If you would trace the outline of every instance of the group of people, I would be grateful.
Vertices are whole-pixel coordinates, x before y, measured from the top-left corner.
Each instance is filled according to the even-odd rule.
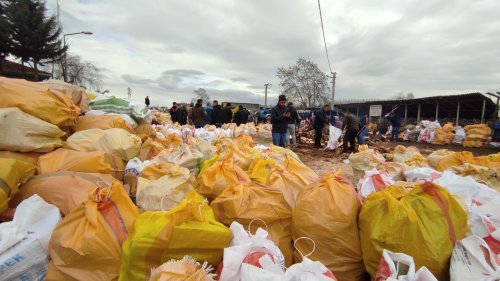
[[[271,111],[272,135],[274,145],[283,147],[290,145],[290,134],[292,137],[292,146],[296,145],[296,125],[300,124],[300,119],[295,108],[291,102],[287,103],[286,95],[279,95],[278,103]],[[342,131],[345,131],[343,139],[343,150],[345,153],[354,152],[356,145],[356,138],[361,146],[365,142],[365,138],[368,133],[369,117],[366,115],[359,119],[348,111],[345,111],[343,120],[339,124]],[[313,127],[315,131],[315,148],[322,148],[321,142],[325,125],[330,124],[330,106],[326,103],[319,111],[312,112],[311,116],[313,123]],[[399,131],[400,125],[399,117],[392,111],[384,117],[390,122],[392,127],[391,136],[391,141],[397,140],[397,135]]]
[[[169,111],[173,123],[178,123],[181,125],[191,124],[195,126],[195,128],[201,128],[208,124],[220,127],[224,124],[231,123],[235,123],[238,125],[247,124],[251,118],[251,112],[239,104],[238,110],[233,114],[233,109],[231,103],[226,103],[224,107],[219,104],[217,100],[213,101],[211,105],[208,102],[204,108],[202,99],[198,99],[196,103],[189,105],[183,104],[179,105],[175,101]]]

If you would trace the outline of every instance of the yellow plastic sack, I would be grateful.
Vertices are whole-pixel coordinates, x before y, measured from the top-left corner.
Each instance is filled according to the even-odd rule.
[[[63,143],[60,138],[66,134],[56,126],[37,118],[23,112],[17,108],[0,108],[0,150],[4,150],[24,152],[49,152],[58,147],[61,147]],[[2,95],[0,93],[0,100]]]
[[[50,204],[57,206],[60,210],[63,216],[67,215],[78,206],[87,201],[89,192],[96,188],[103,187],[109,187],[117,180],[109,174],[103,174],[71,172],[58,172],[60,173],[46,174],[31,177],[26,183],[22,185],[18,193],[12,199],[9,204],[10,207],[15,207],[23,201],[35,194],[39,195],[43,200]]]
[[[152,126],[150,124],[146,123],[141,123],[143,124],[139,124],[135,129],[135,134],[139,135],[143,135],[154,138],[155,136],[156,138],[156,132]]]
[[[25,162],[31,163],[32,164],[37,165],[38,159],[43,154],[39,153],[32,153],[30,152],[26,153],[7,151],[0,151],[0,158],[4,158],[15,159]]]
[[[359,227],[361,244],[365,266],[370,275],[374,278],[384,249],[394,252],[400,252],[412,256],[415,262],[415,268],[426,266],[438,280],[449,280],[449,264],[452,251],[455,242],[465,237],[468,228],[467,223],[467,212],[461,202],[441,187],[431,183],[422,183],[409,191],[401,186],[392,186],[370,195],[364,203],[359,218]]]
[[[39,84],[43,84],[47,86],[49,90],[59,91],[63,93],[71,99],[75,105],[77,105],[81,110],[81,112],[85,112],[89,111],[89,106],[90,100],[86,93],[84,88],[73,85],[60,80],[50,79],[48,81],[38,82]]]
[[[429,166],[435,169],[437,169],[437,167],[439,163],[441,160],[442,159],[455,153],[456,152],[451,151],[447,149],[441,149],[433,152],[429,155],[427,157],[428,162]]]
[[[192,174],[196,176],[199,171],[202,163],[204,159],[202,153],[195,150],[191,150],[186,144],[182,144],[177,147],[163,150],[160,154],[153,158],[153,161],[162,161],[167,162],[174,163],[182,167],[189,169]]]
[[[275,161],[271,159],[266,159],[258,158],[251,163],[247,173],[250,178],[250,179],[263,184],[268,184],[269,182],[269,177],[271,173],[271,172],[276,165]]]
[[[212,146],[209,142],[204,140],[204,139],[198,137],[194,137],[188,136],[188,145],[191,150],[194,150],[199,151],[204,155],[204,159],[210,159],[215,155],[216,151],[216,150],[215,146]]]
[[[182,259],[186,254],[200,262],[206,261],[211,265],[215,266],[221,261],[224,248],[228,246],[231,238],[231,231],[216,220],[212,211],[202,197],[194,191],[191,191],[186,198],[176,207],[167,212],[155,211],[148,211],[143,213],[136,219],[132,233],[123,245],[123,253],[119,280],[123,281],[130,280],[146,280],[150,277],[151,269],[156,268],[166,261]]]
[[[210,199],[213,199],[221,194],[228,186],[243,183],[249,183],[251,180],[247,174],[238,166],[234,164],[233,158],[229,157],[228,159],[218,160],[216,158],[214,163],[209,166],[210,163],[206,163],[207,164],[206,168],[202,169],[197,178],[199,186],[199,192]],[[210,162],[211,162],[215,159],[211,159]]]
[[[415,154],[420,154],[419,149],[413,146],[405,147],[401,145],[399,145],[395,147],[394,152],[393,162],[403,163],[407,160],[411,159]]]
[[[80,114],[80,109],[74,104],[72,100],[61,91],[53,90],[49,90],[48,86],[40,83],[30,82],[25,80],[0,77],[0,108],[16,107],[28,114],[34,116],[57,126],[69,126],[73,125],[76,119]]]
[[[186,196],[189,190],[192,190],[195,186],[195,181],[191,176],[189,170],[174,164],[162,162],[161,166],[161,170],[157,169],[159,165],[149,165],[141,175],[145,174],[155,179],[149,179],[139,176],[138,181],[136,199],[137,204],[142,210],[151,211],[167,211],[178,205]],[[156,178],[159,173],[165,173],[162,177]]]
[[[314,171],[305,165],[298,162],[293,158],[287,154],[284,165],[278,165],[270,172],[268,184],[272,187],[282,191],[286,201],[293,210],[297,197],[300,192],[310,187],[310,185],[319,182],[320,178]]]
[[[444,126],[443,128],[436,128],[435,135],[435,137],[432,143],[432,144],[443,145],[447,144],[451,144],[454,138],[454,133],[450,131],[450,132],[445,131],[445,130]]]
[[[70,128],[75,132],[91,129],[95,129],[96,128],[104,130],[114,128],[120,128],[126,130],[131,133],[133,133],[134,129],[128,125],[124,119],[120,116],[116,115],[88,115],[84,116],[77,117],[76,124]]]
[[[295,159],[297,162],[302,163],[302,162],[296,153],[291,150],[280,147],[279,146],[271,145],[271,150],[267,155],[269,158],[275,160],[277,164],[283,164],[285,161],[287,155],[288,155]]]
[[[14,159],[0,158],[0,213],[7,209],[9,200],[11,196],[15,195],[18,191],[18,186],[23,183],[31,176],[35,174],[36,170],[36,166],[30,163]]]
[[[438,163],[436,167],[437,171],[444,171],[452,167],[459,166],[465,163],[471,163],[474,159],[474,157],[472,153],[468,151],[465,151],[461,152],[457,152],[453,153],[441,158]]]
[[[101,151],[110,153],[126,161],[127,161],[139,155],[141,144],[141,139],[135,135],[129,133],[123,129],[115,128],[106,130],[96,129],[85,130],[75,133],[69,137],[66,143],[66,147],[78,151]]]
[[[291,209],[285,199],[282,192],[279,190],[265,186],[253,182],[248,184],[230,185],[210,204],[218,220],[228,226],[235,220],[247,228],[252,223],[251,231],[255,231],[259,226],[267,230],[271,238],[280,249],[285,257],[285,262],[287,266],[292,265],[293,256],[292,239],[290,231],[291,219]]]
[[[139,158],[141,161],[150,160],[157,155],[166,148],[162,143],[156,141],[152,138],[149,137],[142,143],[139,154]]]
[[[248,146],[251,147],[255,146],[255,144],[251,136],[243,134],[240,134],[240,135],[233,139],[233,143],[240,149]]]
[[[242,151],[233,143],[230,144],[225,146],[218,146],[217,153],[219,155],[223,158],[227,159],[232,158],[235,164],[244,170],[247,170],[249,166],[251,158],[249,153],[247,152],[249,151]]]
[[[123,180],[125,167],[123,160],[109,153],[99,151],[89,152],[81,152],[62,148],[39,157],[38,162],[38,174],[42,174],[53,173],[61,171],[69,171],[91,173],[96,173],[109,174],[119,180]]]
[[[349,161],[353,170],[353,182],[357,183],[360,178],[364,176],[365,171],[371,170],[381,163],[385,162],[385,158],[378,152],[372,149],[365,149],[361,148],[358,153],[354,153],[349,155]]]
[[[405,168],[404,164],[395,162],[385,162],[378,164],[375,168],[380,171],[385,171],[396,181],[400,181],[405,180],[405,177],[404,172]]]
[[[343,176],[342,171],[335,174],[331,173],[325,174],[320,182],[315,184],[310,188],[300,194],[292,215],[292,236],[294,240],[304,237],[311,238],[315,243],[315,249],[308,258],[322,263],[331,270],[338,280],[362,280],[365,273],[357,224],[358,214],[361,207],[361,202],[357,195],[352,184]],[[302,255],[312,251],[310,242],[300,240],[296,244],[298,251],[295,251],[294,260],[297,264],[302,261]]]
[[[419,152],[414,154],[413,153],[412,157],[404,161],[405,166],[408,168],[423,167],[429,167],[427,159],[421,154]]]
[[[471,176],[477,181],[486,185],[500,192],[500,167],[492,167],[492,168],[465,163],[465,164],[458,166],[451,167],[450,170],[454,173],[458,175],[465,176]]]
[[[478,147],[476,148],[484,147],[487,143],[487,141],[485,140],[467,140],[467,139],[461,144],[465,147]]]
[[[209,273],[209,268],[206,263],[201,264],[195,260],[187,256],[186,256],[181,260],[172,260],[167,262],[163,264],[159,267],[152,270],[151,275],[149,281],[215,281],[213,274]]]
[[[464,131],[465,130],[467,135],[471,134],[480,135],[484,135],[489,136],[491,133],[491,128],[486,124],[477,124],[475,125],[468,125],[464,127]]]
[[[118,280],[121,258],[121,246],[131,232],[134,221],[138,215],[138,210],[128,196],[120,181],[115,181],[111,188],[96,188],[90,194],[85,204],[79,206],[63,219],[52,234],[49,246],[51,260],[45,281],[76,280],[102,281],[111,280]]]

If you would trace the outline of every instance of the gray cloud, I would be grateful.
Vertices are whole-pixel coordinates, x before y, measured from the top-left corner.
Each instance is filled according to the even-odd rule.
[[[238,1],[221,0],[193,1],[170,1],[166,2],[121,0],[89,1],[68,0],[61,3],[61,18],[65,33],[86,30],[94,32],[94,36],[71,36],[71,51],[111,71],[105,75],[104,87],[113,87],[112,92],[126,94],[128,83],[133,84],[137,99],[149,95],[153,102],[169,104],[174,100],[191,99],[195,88],[203,87],[224,99],[241,99],[260,100],[264,83],[273,83],[268,95],[275,96],[281,91],[276,74],[277,67],[293,64],[299,56],[314,60],[324,72],[329,72],[325,56],[316,2],[298,0],[283,6],[283,1],[273,0]],[[454,93],[500,91],[500,36],[500,20],[496,14],[500,7],[500,1],[494,0],[472,1],[468,0],[404,1],[341,0],[322,2],[325,31],[333,69],[337,74],[336,95],[337,99],[352,98],[388,98],[399,92],[412,92],[417,96]],[[49,8],[54,11],[56,1],[48,1]]]

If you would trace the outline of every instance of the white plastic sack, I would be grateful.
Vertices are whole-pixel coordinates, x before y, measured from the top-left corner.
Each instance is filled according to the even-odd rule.
[[[310,281],[327,281],[338,280],[333,276],[332,272],[321,263],[317,261],[313,261],[307,258],[308,257],[303,257],[303,262],[295,264],[288,268],[285,273],[285,281],[303,281],[305,280]]]
[[[278,265],[279,268],[284,267],[284,257],[280,250],[272,241],[268,239],[269,235],[268,232],[261,228],[258,228],[255,235],[251,235],[246,231],[242,225],[235,221],[231,224],[230,228],[232,232],[232,239],[229,247],[224,249],[223,269],[222,269],[219,281],[226,281],[239,280],[241,276],[241,269],[245,259],[253,254],[263,254],[263,256],[268,256],[271,263]],[[258,265],[262,267],[263,263]]]
[[[337,147],[339,143],[339,139],[342,134],[342,130],[330,125],[329,128],[329,139],[326,147],[325,150],[335,150]]]
[[[490,201],[500,200],[500,194],[496,191],[483,184],[479,183],[469,176],[465,177],[460,176],[455,174],[450,171],[446,171],[442,173],[441,177],[435,179],[433,182],[445,188],[452,194],[459,197],[466,203],[470,210],[471,206],[476,205],[481,205],[486,203]]]
[[[365,175],[360,179],[357,185],[357,190],[363,200],[370,194],[379,191],[385,187],[389,186],[394,184],[395,182],[391,176],[385,171],[380,171],[380,173],[377,169],[373,169],[369,171],[365,171]]]
[[[429,270],[425,266],[420,268],[416,273],[415,270],[415,263],[412,257],[403,253],[394,253],[390,251],[384,249],[382,255],[381,261],[377,270],[376,278],[377,280],[398,281],[438,281]]]
[[[404,172],[407,182],[421,182],[419,181],[431,182],[440,177],[441,177],[441,172],[435,170],[431,168],[423,167],[425,168],[415,168]]]
[[[461,126],[458,126],[454,128],[455,133],[453,141],[453,144],[457,144],[461,145],[463,142],[466,136],[466,132],[465,131]]]
[[[489,246],[492,251],[495,255],[498,262],[500,262],[500,203],[497,197],[495,200],[492,200],[483,205],[476,206],[472,206],[469,215],[470,225],[472,234],[477,236],[483,239]]]
[[[52,232],[61,219],[60,211],[56,206],[46,203],[42,198],[37,195],[33,195],[20,203],[16,210],[13,221],[0,224],[0,275],[2,280],[44,280],[47,271],[48,261],[48,245]]]
[[[451,281],[467,281],[471,280],[478,281],[494,281],[500,279],[500,271],[499,266],[494,254],[486,242],[478,236],[472,235],[461,240],[456,243],[452,254],[451,260],[450,273]]]
[[[257,267],[249,264],[243,263],[241,267],[241,281],[285,281],[285,275],[281,267],[277,264],[273,263],[268,255],[264,255],[259,259],[259,263],[262,268]]]

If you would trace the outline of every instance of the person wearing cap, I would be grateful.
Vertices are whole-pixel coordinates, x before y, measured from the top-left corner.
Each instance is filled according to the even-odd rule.
[[[296,138],[296,126],[300,123],[300,119],[296,110],[293,105],[293,102],[289,102],[287,106],[287,108],[290,113],[290,119],[288,120],[288,124],[286,136],[286,146],[290,146],[290,134],[292,137],[292,146],[296,146],[297,145]]]
[[[272,134],[273,144],[281,147],[285,147],[286,134],[288,127],[288,123],[291,115],[286,106],[286,100],[287,100],[285,95],[280,95],[278,99],[278,104],[272,108],[271,112]]]
[[[345,111],[344,114],[342,129],[343,131],[345,128],[345,134],[343,140],[343,149],[344,153],[350,152],[354,152],[355,150],[355,143],[357,134],[359,129],[359,125],[357,119],[354,115],[351,115],[349,111]]]
[[[327,112],[329,112],[329,104],[325,104],[322,108],[322,109],[315,112],[313,125],[315,132],[315,148],[321,148],[321,143],[323,131],[323,129],[328,122]]]

